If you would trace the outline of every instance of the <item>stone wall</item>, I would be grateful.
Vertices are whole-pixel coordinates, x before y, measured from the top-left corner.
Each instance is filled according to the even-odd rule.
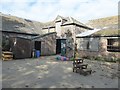
[[[80,57],[85,57],[87,56],[94,57],[92,56],[96,57],[100,57],[113,58],[113,57],[116,58],[120,58],[120,52],[111,52],[107,51],[107,38],[100,38],[99,45],[99,50],[97,51],[86,50],[82,50],[78,49],[79,58]]]
[[[61,29],[61,34],[63,37],[67,37],[65,36],[64,36],[67,31],[70,31],[72,34],[72,38],[75,38],[75,31],[74,33],[75,29],[74,25],[65,25],[67,26],[62,26]]]
[[[56,33],[51,34],[47,35],[46,36],[35,39],[33,42],[34,44],[34,41],[41,41],[41,55],[51,55],[56,54],[56,37],[57,39]],[[34,46],[33,45],[33,47],[34,47]]]

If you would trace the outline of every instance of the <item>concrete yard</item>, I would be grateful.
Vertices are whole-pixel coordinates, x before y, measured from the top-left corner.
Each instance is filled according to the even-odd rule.
[[[2,64],[2,87],[5,88],[118,88],[118,63],[112,63],[99,61],[95,61],[85,60],[84,62],[89,64],[88,68],[89,67],[92,68],[93,71],[96,71],[90,75],[86,76],[81,75],[72,71],[72,61],[59,61],[54,58],[57,56],[44,56],[46,57],[41,57],[37,59],[26,59],[7,61],[3,61]]]

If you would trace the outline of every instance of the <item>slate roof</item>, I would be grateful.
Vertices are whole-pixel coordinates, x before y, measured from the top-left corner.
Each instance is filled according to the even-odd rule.
[[[76,37],[82,37],[97,36],[120,36],[120,31],[119,27],[118,23],[119,25],[118,20],[118,16],[113,16],[109,17],[101,18],[93,20],[92,20],[88,23],[96,27],[93,28],[98,28],[100,29],[95,29],[91,31],[87,31],[80,34],[76,35]]]
[[[103,36],[116,36],[120,37],[120,30],[113,30],[107,29],[103,30],[105,29],[99,30],[101,29],[97,29],[95,30],[91,30],[90,32],[90,30],[77,35],[75,36],[78,37],[89,37],[94,36],[92,37],[96,36],[100,36],[98,37]]]
[[[2,30],[5,31],[11,31],[18,32],[27,33],[34,34],[38,34],[42,35],[43,33],[42,34],[42,29],[49,28],[49,27],[51,28],[55,28],[55,23],[57,20],[61,20],[61,19],[65,21],[62,23],[62,25],[73,24],[77,25],[84,28],[88,28],[89,30],[89,27],[88,27],[84,24],[71,17],[63,17],[59,15],[55,18],[55,20],[48,22],[44,23],[31,20],[18,17],[10,15],[0,13],[0,14],[2,17],[2,21],[0,23],[2,26]]]
[[[31,38],[31,40],[32,40],[44,37],[52,34],[56,34],[56,32],[52,32],[45,34],[36,36]]]
[[[43,29],[51,27],[55,28],[55,21],[52,21],[44,23],[43,24],[42,30]]]
[[[84,24],[80,22],[72,17],[67,17],[66,19],[67,21],[62,25],[64,26],[65,25],[74,24],[80,27],[82,27],[92,30],[94,28],[91,28]]]
[[[39,34],[43,34],[41,32],[43,25],[41,22],[34,21],[26,19],[21,18],[14,16],[3,14],[1,14],[2,18],[2,22],[1,21],[0,24],[2,23],[2,29],[4,31],[12,31],[26,33],[35,34],[33,33]]]
[[[84,37],[89,36],[96,32],[100,30],[101,29],[95,29],[93,30],[89,30],[76,35],[76,37]]]
[[[86,29],[91,29],[91,30],[93,29],[80,22],[72,17],[65,17],[58,15],[55,20],[54,20],[50,22],[44,23],[44,28],[53,27],[55,28],[55,22],[57,22],[61,20],[65,20],[66,21],[62,23],[62,27],[63,26],[71,24],[77,25],[81,27],[88,28]]]

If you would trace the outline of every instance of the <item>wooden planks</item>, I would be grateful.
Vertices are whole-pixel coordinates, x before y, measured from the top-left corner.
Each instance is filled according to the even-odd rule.
[[[13,53],[12,52],[4,51],[6,52],[2,52],[2,60],[5,61],[12,60],[13,58]]]

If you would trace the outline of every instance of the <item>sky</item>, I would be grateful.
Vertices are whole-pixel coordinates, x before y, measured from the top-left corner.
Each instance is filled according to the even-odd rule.
[[[64,17],[69,17],[69,16],[74,18],[81,22],[85,23],[89,20],[100,18],[111,16],[118,15],[118,4],[119,0],[0,0],[0,12],[4,13],[5,14],[9,14],[20,17],[28,19],[42,22],[46,22],[54,20],[57,16],[58,15],[60,15]]]

